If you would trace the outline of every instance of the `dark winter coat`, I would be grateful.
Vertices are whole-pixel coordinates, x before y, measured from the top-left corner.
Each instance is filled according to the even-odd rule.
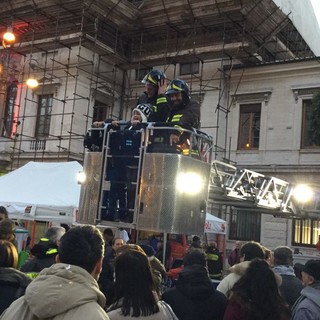
[[[186,105],[182,104],[178,106],[172,106],[168,115],[167,122],[183,128],[188,129],[194,128],[198,129],[200,125],[200,107],[199,103],[193,100],[190,100]]]
[[[294,272],[293,267],[289,266],[279,265],[280,266],[275,266],[273,270],[278,274],[281,276],[282,280],[281,284],[279,288],[281,296],[283,297],[290,307],[291,308],[299,297],[302,289],[303,289],[303,285],[301,281],[296,277]]]
[[[22,272],[29,273],[34,273],[35,275],[44,269],[49,267],[55,264],[55,258],[58,253],[58,246],[50,241],[43,240],[47,238],[43,238],[30,250],[33,256],[33,257],[24,264],[20,269]]]
[[[180,273],[175,288],[172,288],[163,293],[162,298],[165,301],[171,306],[174,312],[180,320],[214,320],[223,319],[224,312],[227,304],[227,298],[222,294],[214,289],[211,281],[208,276],[208,272],[206,268],[199,265],[194,265],[192,266],[186,266]]]
[[[164,94],[160,94],[153,97],[148,97],[147,93],[145,91],[139,98],[137,104],[138,105],[139,104],[146,103],[151,105],[153,110],[153,112],[147,121],[152,122],[165,122],[167,118],[169,109],[168,99]]]
[[[25,291],[28,284],[33,280],[23,273],[13,268],[0,268],[0,314],[14,301],[25,294]]]

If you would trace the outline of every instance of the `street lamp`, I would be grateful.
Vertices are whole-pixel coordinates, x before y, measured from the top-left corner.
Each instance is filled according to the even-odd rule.
[[[5,48],[10,47],[15,41],[15,36],[13,32],[13,30],[11,26],[9,26],[8,25],[7,30],[4,34],[2,38],[2,46]]]

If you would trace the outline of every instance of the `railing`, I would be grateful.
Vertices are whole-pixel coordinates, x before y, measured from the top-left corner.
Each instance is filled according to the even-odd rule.
[[[45,150],[46,148],[46,140],[37,140],[39,139],[30,141],[30,145],[29,150]]]

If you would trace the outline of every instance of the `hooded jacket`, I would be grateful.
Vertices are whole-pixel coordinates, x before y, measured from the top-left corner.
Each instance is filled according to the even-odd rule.
[[[32,280],[23,273],[13,268],[6,268],[2,267],[0,270],[0,314],[14,301],[23,295],[24,295],[26,288]]]
[[[230,298],[230,291],[234,285],[244,274],[248,268],[250,263],[250,261],[244,261],[237,264],[236,264],[229,269],[230,270],[230,274],[229,274],[221,281],[217,287],[217,290],[224,294],[227,298]]]
[[[320,280],[311,286],[306,287],[301,291],[301,295],[298,299],[294,305],[292,309],[292,320],[320,320]]]
[[[179,277],[176,284],[176,287],[163,292],[162,299],[170,305],[177,316],[180,320],[207,320],[223,319],[223,315],[227,304],[227,299],[219,292],[214,289],[211,281],[209,278],[207,269],[200,265],[194,265],[190,266],[186,266],[179,274]]]
[[[55,320],[88,320],[86,319],[94,320],[109,319],[103,308],[105,304],[105,297],[101,292],[95,279],[84,269],[76,266],[66,264],[58,263],[49,268],[42,270],[37,277],[28,287],[24,296],[15,301],[2,315],[0,319],[3,320],[15,319],[32,320],[46,319]]]

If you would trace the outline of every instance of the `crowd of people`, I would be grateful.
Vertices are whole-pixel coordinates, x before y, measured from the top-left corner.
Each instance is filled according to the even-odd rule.
[[[30,250],[31,256],[18,271],[18,252],[14,237],[14,222],[6,216],[0,221],[0,320],[21,319],[29,320],[50,319],[156,319],[192,320],[197,319],[248,320],[308,320],[320,318],[320,260],[308,260],[305,265],[299,265],[300,278],[296,275],[293,264],[293,252],[288,246],[279,246],[272,251],[256,242],[236,243],[239,258],[239,262],[229,266],[227,273],[220,266],[221,255],[215,243],[203,245],[199,236],[194,236],[179,268],[176,279],[170,287],[163,285],[170,273],[156,256],[156,250],[148,243],[132,244],[125,229],[114,231],[106,227],[101,234],[97,227],[91,226],[72,227],[68,231],[60,226],[50,227],[39,241]],[[211,279],[219,279],[219,285],[215,286]],[[235,254],[231,252],[229,257],[235,258]],[[211,262],[216,262],[213,268]]]

